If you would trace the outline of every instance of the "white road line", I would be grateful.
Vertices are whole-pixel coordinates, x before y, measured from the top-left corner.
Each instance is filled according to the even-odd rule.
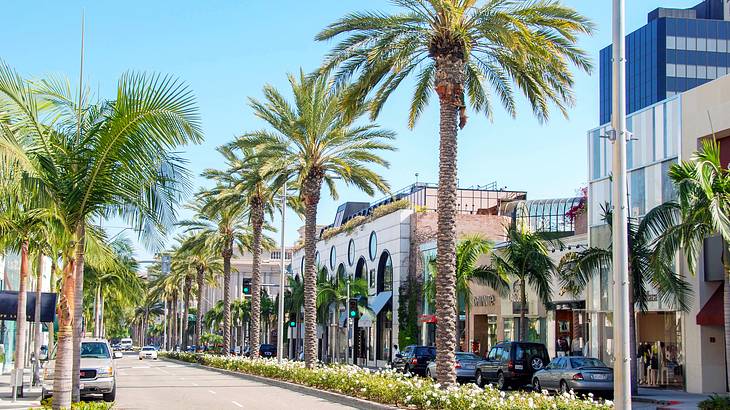
[[[132,366],[132,368],[137,369],[147,369],[151,367],[149,366]]]
[[[154,367],[157,369],[165,374],[166,374],[170,375],[171,373],[159,367]]]
[[[210,390],[208,390],[208,392],[215,395],[216,394],[218,394],[214,391]]]
[[[233,404],[240,408],[244,408],[242,407],[244,406],[239,403],[235,401],[232,401]]]

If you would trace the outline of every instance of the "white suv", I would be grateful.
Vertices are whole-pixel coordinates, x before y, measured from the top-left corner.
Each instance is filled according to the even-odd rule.
[[[158,354],[156,348],[153,346],[143,346],[138,355],[140,361],[146,358],[149,359],[157,360],[158,358]]]
[[[81,340],[80,355],[80,388],[82,396],[101,394],[105,402],[114,402],[116,394],[116,368],[114,360],[123,357],[122,352],[113,352],[107,340],[94,338]],[[42,395],[43,399],[51,397],[53,390],[53,381],[55,366],[55,354],[43,367],[43,376]]]

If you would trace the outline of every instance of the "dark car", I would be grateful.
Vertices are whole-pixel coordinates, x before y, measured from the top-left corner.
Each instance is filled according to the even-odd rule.
[[[498,389],[504,390],[510,387],[521,387],[531,383],[533,374],[546,366],[549,362],[548,352],[544,344],[529,342],[503,342],[493,346],[484,360],[478,364],[476,372],[476,382],[479,386],[483,386],[487,383],[494,383]]]
[[[411,345],[406,347],[402,353],[396,355],[393,361],[393,367],[397,370],[401,371],[404,373],[410,373],[425,376],[427,371],[428,364],[436,358],[436,349],[432,346],[423,346]]]
[[[259,348],[259,356],[263,358],[267,358],[276,357],[276,348],[277,347],[272,344],[261,344]]]
[[[475,375],[477,364],[482,361],[482,358],[473,353],[465,352],[456,352],[456,364],[455,364],[457,375],[457,381],[462,382],[471,382],[475,380]],[[436,379],[436,364],[434,360],[427,366],[427,376],[433,379]]]
[[[613,391],[613,370],[597,358],[577,357],[560,357],[556,358],[541,370],[534,374],[532,382],[533,388],[538,391],[542,389],[553,390],[563,393],[572,390],[578,393],[594,393],[604,395],[610,395]]]

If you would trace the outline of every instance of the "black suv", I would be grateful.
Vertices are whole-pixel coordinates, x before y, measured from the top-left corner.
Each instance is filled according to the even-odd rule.
[[[436,354],[436,349],[432,346],[423,346],[411,345],[406,347],[402,353],[395,356],[393,360],[393,366],[396,370],[400,370],[404,373],[409,373],[425,376],[429,362],[435,360]]]
[[[259,356],[262,358],[267,358],[276,357],[277,355],[276,348],[277,347],[272,344],[261,344],[259,348]]]
[[[547,350],[544,344],[529,342],[502,342],[493,347],[482,362],[477,365],[476,376],[476,382],[479,386],[483,386],[487,383],[495,383],[498,389],[504,390],[510,387],[520,387],[530,383],[533,375],[536,371],[540,370],[550,362]]]

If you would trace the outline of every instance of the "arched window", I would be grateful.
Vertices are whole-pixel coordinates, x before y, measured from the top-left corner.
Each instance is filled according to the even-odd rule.
[[[378,265],[377,280],[377,292],[392,291],[393,287],[393,266],[391,256],[387,250],[381,254]]]
[[[302,257],[300,267],[300,273],[302,276],[303,278],[305,266],[305,259],[303,255]]]
[[[320,267],[320,255],[318,251],[316,251],[315,256],[315,268],[317,271]]]
[[[368,278],[368,274],[366,261],[364,257],[360,257],[357,263],[355,270],[355,276],[354,274],[355,279],[363,279],[367,280]]]
[[[370,259],[371,261],[375,261],[377,254],[377,236],[374,230],[370,235],[369,240],[369,253]]]
[[[331,248],[329,259],[329,265],[331,270],[333,270],[335,269],[336,261],[336,249],[334,245]]]
[[[350,239],[348,246],[348,262],[349,266],[353,266],[353,265],[355,261],[355,247],[354,240]]]
[[[347,277],[345,266],[343,263],[340,263],[337,269],[337,272],[336,279],[338,283],[342,281],[346,281]]]

